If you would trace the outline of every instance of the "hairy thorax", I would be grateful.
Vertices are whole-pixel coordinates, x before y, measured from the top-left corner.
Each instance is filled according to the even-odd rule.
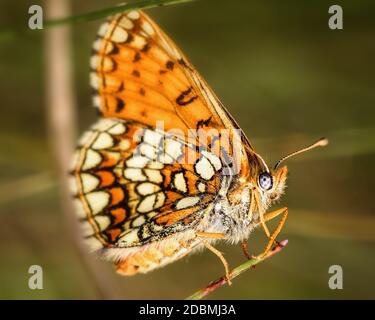
[[[228,193],[225,195],[219,195],[216,203],[211,211],[198,227],[206,232],[221,233],[225,235],[224,239],[233,244],[248,238],[250,234],[259,223],[259,215],[258,210],[255,205],[252,210],[249,210],[251,206],[250,204],[252,191],[251,184],[246,184],[241,188],[232,193]]]

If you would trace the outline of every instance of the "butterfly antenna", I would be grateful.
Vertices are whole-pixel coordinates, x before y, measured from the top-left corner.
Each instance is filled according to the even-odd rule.
[[[329,142],[328,139],[324,138],[321,138],[316,142],[309,146],[304,148],[285,156],[278,161],[275,166],[274,169],[275,170],[279,167],[281,163],[285,161],[287,159],[296,155],[313,149],[317,147],[320,147],[327,146]]]

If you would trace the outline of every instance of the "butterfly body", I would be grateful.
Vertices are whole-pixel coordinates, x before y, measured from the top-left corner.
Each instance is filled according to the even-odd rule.
[[[117,271],[123,275],[132,275],[136,273],[145,273],[175,261],[193,252],[204,248],[204,242],[198,235],[199,233],[218,234],[223,234],[225,240],[232,244],[235,244],[248,238],[253,229],[259,225],[259,216],[256,211],[249,216],[250,196],[250,186],[246,186],[237,194],[235,203],[230,203],[226,195],[220,196],[208,207],[203,212],[199,213],[200,217],[195,220],[196,223],[189,225],[186,231],[182,231],[174,226],[170,231],[170,235],[165,237],[158,235],[151,240],[149,244],[141,246],[141,249],[137,248],[108,248],[103,251],[106,258],[110,260],[116,261]],[[210,239],[210,243],[214,243],[219,239]]]
[[[79,218],[87,244],[105,258],[114,262],[119,273],[129,275],[146,272],[165,265],[220,239],[235,243],[246,240],[255,227],[263,225],[272,245],[276,234],[270,235],[265,225],[265,212],[284,192],[287,171],[285,166],[273,173],[256,153],[237,124],[204,81],[174,44],[147,15],[137,10],[111,18],[101,27],[93,48],[90,79],[94,91],[93,102],[100,112],[101,118],[83,136],[79,142],[72,170],[72,188]]]
[[[166,157],[162,148],[156,151],[153,159],[145,146],[149,146],[153,139],[158,145],[164,145],[169,137],[146,127],[142,123],[113,119],[102,119],[86,132],[80,141],[75,160],[73,184],[77,196],[76,205],[87,242],[92,250],[100,252],[103,257],[116,262],[117,268],[121,274],[128,275],[140,272],[144,273],[172,262],[204,246],[203,240],[196,234],[200,232],[222,234],[227,241],[234,243],[247,239],[252,230],[259,224],[259,215],[255,206],[249,214],[252,199],[251,194],[258,191],[249,180],[248,172],[243,172],[243,175],[223,176],[217,179],[217,194],[214,189],[210,191],[206,181],[199,182],[199,172],[195,173],[196,180],[189,186],[186,179],[183,187],[175,184],[187,178],[181,174],[189,173],[179,167],[178,172],[174,174],[174,182],[165,181],[167,174],[163,170],[170,172],[174,164],[162,164]],[[180,190],[180,197],[172,195],[181,202],[187,199],[194,202],[183,204],[183,209],[192,211],[182,212],[185,218],[172,216],[173,222],[163,219],[163,215],[157,215],[158,219],[152,219],[155,214],[154,210],[168,201],[162,192],[162,188],[175,192]],[[186,192],[195,193],[200,203],[197,207],[194,197],[183,197]],[[165,140],[163,144],[155,139],[159,136]],[[185,165],[185,170],[194,170],[192,166]],[[206,201],[208,205],[202,205],[201,201]],[[209,239],[212,243],[218,239]],[[142,195],[147,197],[140,201]],[[170,207],[166,206],[169,214]]]

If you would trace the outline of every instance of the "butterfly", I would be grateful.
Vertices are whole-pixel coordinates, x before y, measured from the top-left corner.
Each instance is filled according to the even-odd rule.
[[[229,268],[224,256],[212,245],[219,240],[226,240],[232,243],[242,243],[246,255],[246,241],[255,227],[262,226],[268,238],[263,255],[272,248],[288,214],[287,207],[267,213],[268,208],[283,195],[287,173],[286,166],[279,168],[280,163],[290,156],[327,143],[325,139],[284,158],[271,170],[262,158],[257,154],[242,130],[208,85],[173,42],[150,17],[141,11],[131,11],[113,16],[101,26],[94,44],[90,65],[90,80],[93,91],[93,103],[100,113],[100,118],[80,139],[73,163],[72,176],[72,190],[84,238],[90,248],[106,259],[114,262],[118,273],[128,276],[153,270],[177,260],[205,246],[222,260],[229,281]],[[270,232],[265,222],[281,215],[280,222],[274,231]]]

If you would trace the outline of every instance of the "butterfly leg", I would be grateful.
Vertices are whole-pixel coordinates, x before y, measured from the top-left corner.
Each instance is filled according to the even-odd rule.
[[[264,214],[264,222],[270,221],[271,220],[282,214],[282,216],[279,223],[275,230],[269,238],[269,241],[264,251],[261,255],[257,256],[257,258],[262,258],[271,250],[272,246],[276,241],[275,239],[280,232],[285,222],[288,215],[288,209],[289,208],[286,207],[279,209],[269,213]]]
[[[247,240],[243,240],[241,244],[242,249],[243,253],[248,260],[250,260],[254,258],[254,255],[248,253],[247,244]]]
[[[201,232],[196,232],[195,234],[200,237],[205,238],[218,239],[222,239],[226,236],[222,233],[217,233]]]
[[[228,284],[231,285],[232,283],[230,279],[230,274],[229,267],[228,263],[224,257],[222,252],[221,252],[212,246],[207,240],[203,239],[203,242],[207,249],[208,249],[216,255],[217,255],[223,264],[225,269],[226,277]],[[197,232],[196,235],[199,237],[205,238],[216,239],[224,238],[225,236],[224,234],[220,233]]]
[[[260,222],[265,232],[267,237],[270,238],[271,235],[269,230],[266,224],[265,213],[264,214],[263,210],[259,210],[259,212]],[[261,202],[258,193],[255,192],[251,194],[254,195],[254,199],[258,205],[258,209]]]

